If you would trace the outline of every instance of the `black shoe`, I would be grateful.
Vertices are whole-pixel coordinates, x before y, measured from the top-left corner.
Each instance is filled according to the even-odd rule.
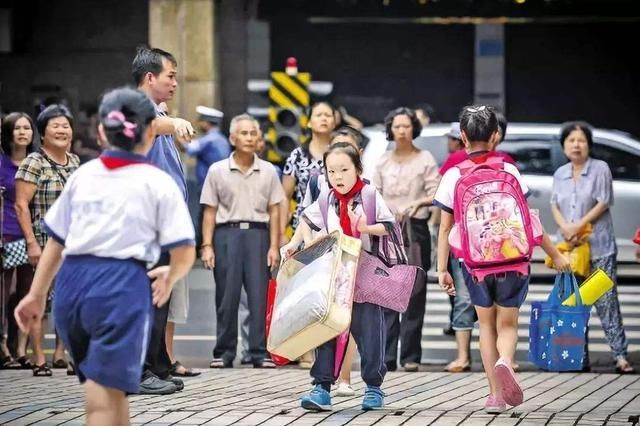
[[[154,374],[148,371],[145,371],[142,378],[142,381],[139,388],[139,393],[145,395],[166,395],[175,393],[177,391],[177,387],[173,382],[160,379]]]
[[[169,374],[169,375],[161,379],[162,380],[170,382],[174,384],[175,386],[177,391],[182,391],[184,388],[184,382],[180,379]]]
[[[251,356],[247,355],[244,355],[241,360],[241,365],[248,365],[253,364],[253,360],[252,360]]]
[[[452,327],[450,323],[449,326],[444,328],[443,328],[442,332],[444,335],[453,336],[455,335],[455,331]]]

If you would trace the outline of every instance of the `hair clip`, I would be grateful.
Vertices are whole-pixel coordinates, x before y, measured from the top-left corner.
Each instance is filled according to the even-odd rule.
[[[135,129],[137,128],[137,124],[127,121],[126,118],[122,112],[117,110],[113,110],[107,115],[107,119],[110,119],[118,121],[122,123],[124,127],[123,132],[124,135],[131,139],[135,139]]]

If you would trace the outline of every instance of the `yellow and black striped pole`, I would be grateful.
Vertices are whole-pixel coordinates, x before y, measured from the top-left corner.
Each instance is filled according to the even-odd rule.
[[[297,67],[292,71],[288,61],[287,72],[271,72],[271,84],[268,91],[270,105],[269,110],[269,117],[270,127],[267,133],[267,139],[272,145],[268,153],[268,160],[277,163],[282,162],[291,151],[304,142],[304,131],[308,123],[307,111],[310,104],[309,85],[311,78],[310,73],[297,73]]]

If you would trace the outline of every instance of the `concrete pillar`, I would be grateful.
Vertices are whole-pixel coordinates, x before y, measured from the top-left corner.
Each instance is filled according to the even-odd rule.
[[[504,42],[504,24],[476,24],[475,29],[475,73],[474,95],[475,103],[492,105],[498,107],[506,114],[505,107],[505,75]]]
[[[214,0],[149,0],[149,45],[169,51],[175,56],[178,63],[178,88],[176,96],[169,106],[172,115],[179,116],[194,122],[197,117],[195,107],[200,104],[219,108],[220,92],[218,67],[214,60],[216,49],[214,9]]]

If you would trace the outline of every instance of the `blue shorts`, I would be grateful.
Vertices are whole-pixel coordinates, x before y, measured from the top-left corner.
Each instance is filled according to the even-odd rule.
[[[66,257],[56,278],[56,295],[54,301],[54,313],[56,329],[73,359],[81,384],[89,379],[103,386],[120,390],[126,393],[138,393],[143,363],[145,358],[152,315],[151,290],[144,263],[133,260],[123,260],[84,255]]]
[[[465,283],[469,291],[471,299],[472,305],[488,308],[492,307],[494,304],[502,307],[519,308],[523,303],[528,292],[529,276],[523,276],[515,272],[508,272],[502,276],[497,276],[493,275],[485,277],[484,281],[475,281],[463,264],[462,271]]]

